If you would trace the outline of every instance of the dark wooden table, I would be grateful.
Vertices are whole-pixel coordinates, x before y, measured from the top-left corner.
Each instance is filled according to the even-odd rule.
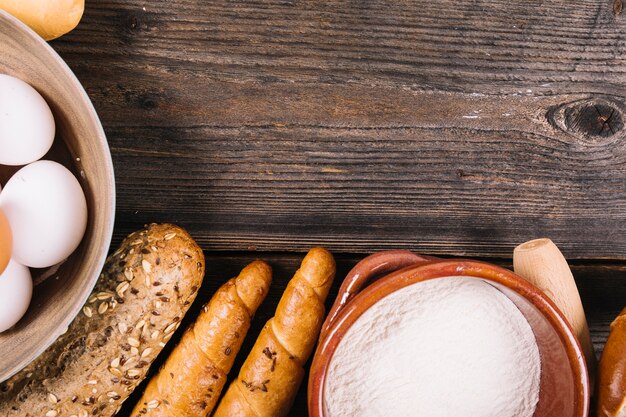
[[[516,244],[542,235],[552,238],[570,259],[588,316],[596,349],[601,352],[610,321],[626,303],[626,148],[624,138],[626,82],[626,20],[620,0],[542,1],[289,1],[248,2],[189,0],[88,0],[84,19],[75,31],[52,44],[80,79],[98,111],[109,140],[117,177],[117,220],[113,244],[145,222],[174,222],[186,227],[206,251],[208,271],[202,293],[187,320],[222,282],[256,257],[270,260],[276,271],[272,291],[257,316],[243,353],[249,348],[264,321],[270,317],[287,282],[307,248],[322,244],[338,255],[339,279],[365,254],[384,249],[403,248],[435,255],[476,257],[507,265]],[[303,386],[291,415],[306,416],[306,394]]]

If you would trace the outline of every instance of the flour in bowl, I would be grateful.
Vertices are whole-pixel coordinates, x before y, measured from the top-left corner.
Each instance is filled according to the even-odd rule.
[[[541,370],[540,355],[531,327],[516,306],[500,291],[483,280],[464,277],[446,277],[410,285],[385,297],[371,307],[353,324],[339,344],[331,360],[324,388],[325,417],[379,416],[410,417],[532,417],[538,402]]]

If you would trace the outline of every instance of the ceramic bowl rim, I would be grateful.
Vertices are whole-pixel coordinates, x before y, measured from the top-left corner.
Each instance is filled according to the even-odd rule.
[[[558,308],[542,291],[524,279],[506,269],[484,262],[459,259],[434,261],[426,264],[407,267],[386,275],[363,289],[350,300],[338,314],[318,345],[310,371],[308,396],[309,412],[312,417],[324,417],[324,387],[326,375],[333,355],[342,338],[359,317],[373,305],[391,293],[410,285],[429,280],[457,276],[476,278],[502,285],[517,293],[532,304],[547,320],[557,333],[566,351],[575,381],[577,405],[576,417],[586,417],[589,409],[590,391],[587,367],[581,347],[571,327]]]

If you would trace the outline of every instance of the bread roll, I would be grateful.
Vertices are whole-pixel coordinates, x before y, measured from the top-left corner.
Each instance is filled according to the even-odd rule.
[[[228,374],[249,328],[252,317],[268,292],[272,272],[270,266],[262,261],[255,261],[243,269],[237,278],[233,278],[221,287],[203,309],[193,325],[187,330],[159,373],[153,377],[131,415],[135,417],[204,417],[210,414],[217,403]]]
[[[183,229],[170,225],[150,225],[144,230],[131,234],[107,261],[93,292],[82,310],[63,335],[28,367],[0,385],[0,416],[41,417],[60,417],[113,416],[124,401],[145,376],[150,365],[172,335],[197,294],[204,274],[204,259],[202,251]]]
[[[331,286],[335,271],[335,262],[331,254],[323,248],[314,248],[305,257],[300,268],[289,283],[278,305],[275,316],[266,323],[249,355],[244,363],[236,380],[232,382],[216,410],[215,417],[235,417],[239,416],[270,417],[287,416],[304,375],[303,366],[314,348],[325,314],[324,302]]]
[[[84,0],[0,0],[0,9],[4,10],[16,17],[36,32],[46,40],[51,40],[59,37],[69,32],[77,26],[82,16],[84,9]]]
[[[611,330],[603,351],[599,365],[597,395],[597,403],[598,417],[622,417],[626,416],[626,310],[625,308],[611,324]]]

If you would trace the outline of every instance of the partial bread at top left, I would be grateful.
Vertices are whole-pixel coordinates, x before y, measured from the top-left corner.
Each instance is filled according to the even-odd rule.
[[[84,9],[84,0],[0,0],[0,9],[4,10],[16,17],[36,32],[46,40],[51,40],[59,37],[69,32],[77,26],[82,16]]]

